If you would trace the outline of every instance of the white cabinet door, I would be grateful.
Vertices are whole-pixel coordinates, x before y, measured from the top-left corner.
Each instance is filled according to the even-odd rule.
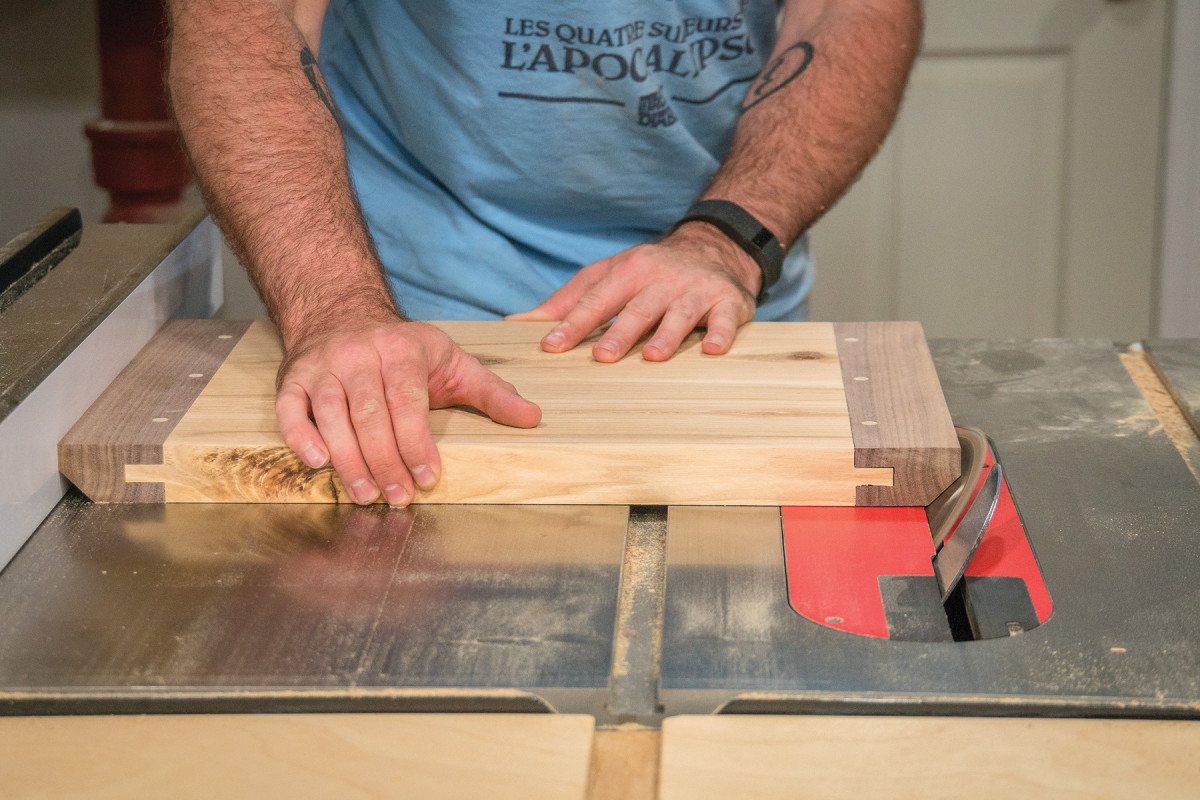
[[[1151,335],[1154,310],[1167,0],[926,0],[926,39],[894,131],[856,186],[812,231],[818,274],[812,305],[813,319],[917,319],[931,336],[1099,336],[1127,340]]]

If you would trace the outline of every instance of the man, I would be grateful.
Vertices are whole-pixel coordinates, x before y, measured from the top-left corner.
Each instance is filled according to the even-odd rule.
[[[694,328],[704,327],[703,353],[727,353],[740,326],[754,317],[802,319],[811,272],[801,235],[846,188],[880,144],[895,114],[920,38],[919,0],[784,0],[780,19],[771,0],[516,0],[494,3],[458,0],[172,0],[169,85],[183,137],[209,207],[253,280],[283,338],[286,354],[278,379],[277,413],[285,441],[312,468],[332,462],[354,500],[405,505],[440,478],[440,461],[428,428],[428,408],[470,404],[504,425],[537,426],[541,411],[421,319],[499,317],[558,322],[541,342],[549,353],[569,350],[611,320],[591,349],[596,361],[617,362],[647,333],[642,358],[666,361]]]

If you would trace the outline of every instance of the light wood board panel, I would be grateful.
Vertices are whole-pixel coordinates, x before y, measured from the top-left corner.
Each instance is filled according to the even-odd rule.
[[[544,354],[539,345],[546,323],[438,322],[458,343],[543,408],[542,424],[529,431],[502,426],[467,408],[432,411],[431,425],[443,462],[443,478],[434,490],[418,493],[416,503],[654,504],[659,505],[852,505],[856,503],[924,505],[958,475],[957,441],[920,327],[914,323],[867,323],[847,330],[841,341],[829,323],[753,323],[743,328],[731,353],[717,357],[702,354],[695,334],[668,363],[652,363],[633,356],[611,365],[594,362],[586,345],[564,354]],[[176,395],[213,357],[211,350],[227,348],[230,322],[191,321],[186,334],[164,329],[164,343],[152,343],[59,445],[63,473],[96,501],[239,502],[342,502],[348,498],[332,469],[310,470],[281,442],[274,411],[274,377],[283,353],[275,331],[265,323],[251,324],[183,414]],[[150,382],[167,387],[164,410],[154,410]],[[194,331],[211,324],[210,341],[194,356]],[[852,363],[854,375],[843,380],[844,360]]]
[[[179,798],[382,798],[585,798],[594,719],[585,715],[431,714],[376,714],[182,715],[142,716],[17,717],[0,719],[0,794],[7,798]]]
[[[666,719],[663,729],[660,800],[742,797],[770,798],[912,798],[916,800],[1010,798],[1195,798],[1200,781],[1200,721],[783,716],[679,716]]]

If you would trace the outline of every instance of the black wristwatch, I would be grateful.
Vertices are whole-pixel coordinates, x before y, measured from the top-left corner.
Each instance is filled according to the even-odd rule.
[[[783,250],[776,236],[745,209],[733,202],[722,200],[702,200],[693,204],[681,218],[672,226],[671,231],[688,221],[703,221],[712,224],[752,257],[758,265],[762,274],[761,286],[756,301],[761,306],[767,298],[768,289],[777,282],[781,274],[783,258]]]

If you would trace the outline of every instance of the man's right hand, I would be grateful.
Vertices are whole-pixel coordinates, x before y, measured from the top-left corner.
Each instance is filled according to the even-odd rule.
[[[320,468],[331,461],[354,502],[368,504],[382,497],[392,506],[406,506],[414,499],[414,484],[424,490],[431,489],[441,477],[441,461],[429,429],[429,409],[460,405],[474,406],[498,423],[525,428],[535,427],[541,419],[540,407],[520,397],[513,386],[488,370],[434,326],[384,314],[370,322],[311,332],[287,342],[287,354],[278,374],[276,411],[284,441],[309,467]]]
[[[514,388],[484,368],[433,326],[405,320],[394,312],[384,275],[353,194],[331,91],[320,72],[317,49],[327,0],[172,0],[169,82],[172,103],[192,164],[213,213],[284,336],[286,357],[278,375],[276,412],[285,442],[312,468],[333,464],[354,501],[367,504],[382,496],[392,505],[408,505],[415,487],[432,488],[440,477],[441,463],[429,429],[429,408],[472,405],[500,423],[531,428],[540,422],[540,408],[516,395]],[[329,325],[328,308],[340,317]]]

